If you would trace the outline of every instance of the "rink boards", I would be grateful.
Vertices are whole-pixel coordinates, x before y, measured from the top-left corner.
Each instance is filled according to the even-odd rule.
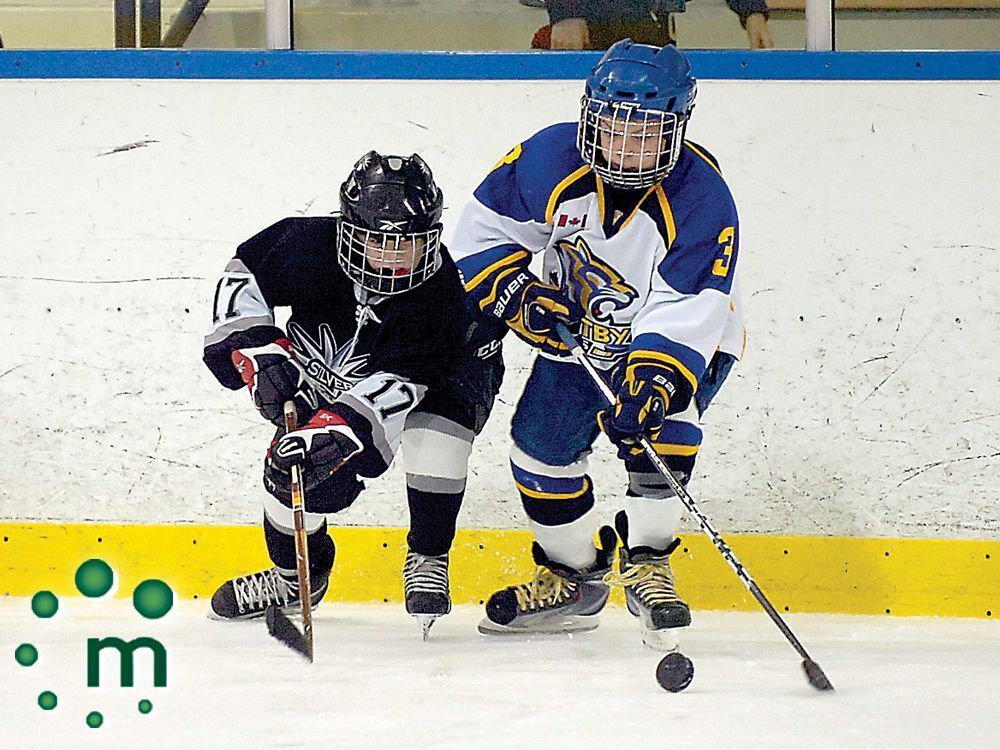
[[[496,159],[537,128],[577,116],[580,77],[594,56],[372,55],[142,52],[120,56],[98,53],[0,53],[0,172],[0,314],[9,330],[0,371],[0,517],[7,519],[0,548],[0,592],[26,596],[42,585],[69,594],[74,567],[89,556],[112,556],[123,577],[162,576],[183,596],[205,598],[221,579],[264,563],[260,517],[260,460],[270,432],[243,394],[221,390],[199,361],[216,276],[241,240],[283,216],[330,213],[341,180],[356,157],[369,149],[425,155],[446,194],[446,239],[464,201]],[[826,55],[708,53],[694,56],[701,92],[689,135],[719,158],[741,212],[741,266],[750,330],[748,353],[710,410],[692,492],[778,606],[789,610],[995,617],[1000,584],[993,547],[1000,534],[996,327],[1000,301],[1000,215],[994,210],[996,175],[1000,173],[1000,54]],[[531,362],[530,351],[509,337],[505,353],[509,371],[500,400],[474,451],[453,574],[457,601],[474,602],[529,572],[528,539],[507,464],[509,417]],[[333,524],[340,554],[332,596],[355,601],[398,600],[405,516],[401,472],[395,467]],[[725,609],[755,606],[704,538],[688,524],[678,563],[682,589],[696,607]],[[591,460],[600,515],[610,519],[624,489],[619,465],[603,442]]]
[[[726,540],[779,611],[1000,618],[1000,543],[985,541],[731,535]],[[97,524],[0,524],[3,540],[0,550],[0,595],[30,596],[42,589],[61,595],[75,594],[73,575],[79,562],[96,557],[106,561],[119,573],[118,594],[126,597],[142,579],[160,578],[168,582],[181,597],[208,600],[221,580],[269,565],[260,528],[240,526],[128,526]],[[347,527],[331,529],[337,548],[337,557],[327,601],[401,603],[405,533],[404,529]],[[451,587],[455,604],[480,604],[496,589],[527,580],[532,570],[528,553],[530,533],[510,530],[461,530],[451,557]],[[672,560],[681,592],[695,609],[755,610],[759,607],[705,536],[687,533]]]

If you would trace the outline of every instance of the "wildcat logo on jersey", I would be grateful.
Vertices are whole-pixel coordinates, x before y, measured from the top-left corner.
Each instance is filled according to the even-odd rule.
[[[296,354],[310,384],[316,390],[329,402],[333,402],[344,392],[348,390],[367,375],[368,355],[350,356],[352,348],[350,344],[338,347],[330,326],[324,323],[319,326],[319,343],[307,334],[301,326],[293,322],[288,327],[289,333],[294,341]]]
[[[631,340],[631,329],[629,324],[620,325],[614,323],[613,314],[626,308],[639,297],[637,290],[625,282],[619,271],[594,256],[583,237],[573,241],[565,240],[558,242],[556,247],[562,271],[563,284],[568,291],[570,297],[582,307],[584,315],[580,333],[583,346],[589,356],[598,361],[613,361],[626,353]]]

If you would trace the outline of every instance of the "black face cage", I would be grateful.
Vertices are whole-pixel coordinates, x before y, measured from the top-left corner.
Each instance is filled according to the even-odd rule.
[[[676,113],[644,108],[628,102],[608,102],[585,96],[581,99],[581,115],[578,130],[577,146],[584,161],[603,179],[613,186],[626,189],[646,188],[660,181],[670,173],[679,158],[683,144],[686,116]],[[650,155],[652,166],[627,168],[624,163],[627,157],[639,157],[639,162]],[[626,134],[632,134],[627,148]],[[640,144],[637,151],[634,145],[636,140]]]
[[[410,290],[425,281],[437,271],[440,265],[440,243],[441,227],[437,226],[425,232],[398,233],[373,230],[342,220],[339,225],[337,245],[337,255],[338,261],[349,277],[366,290],[383,295],[397,294]]]

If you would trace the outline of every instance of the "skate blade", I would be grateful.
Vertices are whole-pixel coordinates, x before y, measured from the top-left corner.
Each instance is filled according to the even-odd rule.
[[[648,628],[640,623],[640,634],[643,645],[650,649],[659,653],[679,652],[679,628],[661,629],[656,630]]]
[[[414,614],[413,617],[420,624],[422,633],[422,640],[425,641],[429,640],[429,634],[432,627],[440,616],[441,615]]]
[[[588,632],[596,629],[599,624],[599,619],[596,615],[568,617],[526,625],[518,626],[502,625],[485,618],[478,625],[478,630],[481,634],[493,636],[498,635],[506,636],[531,635],[557,635],[580,632]]]
[[[238,615],[234,617],[225,617],[218,614],[210,608],[206,614],[207,619],[217,622],[248,622],[262,619],[266,616],[264,611],[257,612]]]
[[[206,615],[207,619],[218,622],[243,622],[259,620],[265,618],[266,610],[242,614],[232,617],[226,617],[219,615],[210,606]],[[290,617],[301,613],[301,609],[298,602],[290,605],[279,607],[275,605],[269,605],[279,610],[284,614]],[[318,601],[310,606],[310,610],[315,612],[321,602]]]

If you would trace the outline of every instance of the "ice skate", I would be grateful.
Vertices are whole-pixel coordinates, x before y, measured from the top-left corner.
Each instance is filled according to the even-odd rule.
[[[669,555],[679,546],[680,540],[676,538],[667,548],[660,550],[642,546],[627,548],[627,524],[623,513],[619,513],[615,522],[625,546],[620,549],[618,571],[609,572],[603,579],[608,586],[621,586],[625,588],[626,602],[629,612],[639,620],[642,640],[645,645],[657,651],[677,651],[679,644],[679,629],[691,625],[690,607],[676,594],[674,575],[669,565]]]
[[[213,595],[209,617],[218,620],[248,620],[262,617],[267,607],[275,605],[288,615],[298,612],[300,608],[298,579],[294,574],[290,577],[281,573],[275,566],[265,570],[232,579],[221,585]],[[311,576],[311,608],[315,609],[327,591],[329,580],[329,573]]]
[[[487,635],[562,633],[591,631],[599,625],[599,613],[607,602],[610,591],[601,579],[609,570],[615,542],[614,530],[604,526],[600,532],[601,548],[597,552],[597,560],[589,569],[579,571],[551,561],[537,542],[533,544],[533,556],[537,567],[531,581],[506,588],[492,595],[486,605],[486,616],[478,626],[480,632]]]
[[[448,554],[437,556],[425,556],[412,551],[408,551],[403,570],[406,611],[421,624],[423,640],[427,640],[431,628],[438,618],[449,613],[451,609],[448,568],[449,562]]]

